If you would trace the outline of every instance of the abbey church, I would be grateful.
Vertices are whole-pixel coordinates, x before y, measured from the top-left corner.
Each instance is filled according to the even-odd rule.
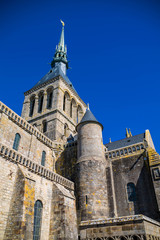
[[[83,101],[77,93],[72,83],[67,76],[68,63],[67,56],[67,50],[64,39],[64,24],[62,21],[62,30],[59,43],[56,48],[49,72],[41,78],[39,82],[29,90],[24,93],[24,100],[21,117],[0,101],[0,240],[7,240],[136,240],[160,240],[160,157],[156,150],[149,130],[134,136],[130,130],[126,129],[126,135],[123,139],[113,142],[103,143],[102,136],[103,126],[92,113],[88,106]]]

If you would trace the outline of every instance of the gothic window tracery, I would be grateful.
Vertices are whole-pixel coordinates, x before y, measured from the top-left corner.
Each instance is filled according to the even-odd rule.
[[[41,201],[39,200],[38,199],[35,203],[34,208],[34,221],[33,236],[33,240],[40,240],[41,228],[42,216],[42,212],[43,206]]]
[[[13,146],[13,150],[14,148],[17,152],[18,150],[21,137],[19,133],[17,133],[16,132],[14,141]]]

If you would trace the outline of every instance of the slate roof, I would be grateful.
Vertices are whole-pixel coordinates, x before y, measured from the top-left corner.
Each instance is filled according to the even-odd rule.
[[[47,82],[49,80],[54,78],[58,76],[61,76],[74,90],[75,91],[76,91],[68,77],[63,73],[60,66],[58,65],[56,66],[49,71],[45,76],[41,78],[39,82],[35,85],[34,86],[32,89],[42,84],[43,83]]]
[[[93,114],[89,109],[87,109],[80,123],[86,122],[90,121],[99,123]]]
[[[143,142],[143,141],[145,137],[145,133],[141,133],[143,134],[140,134],[127,138],[116,141],[109,143],[108,143],[104,145],[108,148],[108,152],[109,151],[120,148],[125,147],[138,143]]]
[[[103,130],[103,125],[97,121],[97,120],[93,114],[90,110],[91,109],[86,109],[86,111],[82,119],[81,118],[81,122],[76,126],[76,129],[78,125],[85,122],[95,122],[101,125],[101,126]]]

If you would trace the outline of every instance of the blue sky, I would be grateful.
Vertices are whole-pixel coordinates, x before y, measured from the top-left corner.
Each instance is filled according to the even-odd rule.
[[[159,125],[160,121],[160,113],[159,113],[160,101],[159,93],[160,85],[160,5],[159,1],[126,0],[114,0],[110,1],[106,0],[56,1],[52,0],[38,1],[10,0],[6,1],[2,0],[0,10],[0,29],[1,33],[0,42],[0,70],[1,84],[0,93],[1,101],[3,102],[20,115],[24,97],[22,93],[34,86],[50,69],[50,63],[54,54],[55,47],[59,40],[61,31],[61,27],[60,18],[66,23],[65,30],[65,40],[68,50],[68,58],[71,69],[68,70],[67,74],[82,99],[87,103],[89,102],[91,110],[99,121],[104,125],[104,129],[103,133],[104,143],[108,142],[110,137],[114,141],[125,137],[125,127],[131,128],[132,134],[135,135],[143,132],[147,129],[150,129],[157,151],[160,152],[160,129]]]

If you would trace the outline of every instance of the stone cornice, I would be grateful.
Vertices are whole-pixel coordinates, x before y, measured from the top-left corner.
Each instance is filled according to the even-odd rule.
[[[26,96],[33,92],[38,90],[38,89],[42,88],[47,85],[56,81],[59,80],[59,76],[56,77],[45,82],[41,84],[36,87],[34,87],[29,90],[25,92],[24,93],[25,97]]]
[[[65,112],[58,110],[60,109],[53,109],[52,111],[46,112],[42,114],[31,119],[28,119],[29,124],[30,123],[38,120],[45,117],[45,116],[49,116],[50,115],[58,112],[58,113],[62,114],[63,117],[67,119],[67,121],[68,121],[74,126],[76,126],[76,124],[67,117],[69,116],[65,116],[67,115],[63,113]],[[60,122],[60,119],[55,117],[54,119],[58,119]]]
[[[0,143],[0,156],[2,156],[4,158],[17,164],[23,165],[25,167],[30,171],[33,173],[34,173],[49,180],[59,184],[67,188],[68,189],[73,191],[74,189],[74,183],[67,179],[52,171],[51,171],[45,167],[37,163],[25,156],[11,148],[7,146],[2,143]]]
[[[9,119],[11,120],[20,127],[29,133],[35,135],[39,141],[40,141],[52,149],[58,148],[59,149],[63,149],[63,144],[56,142],[55,142],[51,140],[42,133],[36,128],[34,127],[24,119],[17,114],[4,104],[0,101],[0,112],[1,112],[8,116]]]
[[[92,227],[99,225],[114,225],[125,224],[129,222],[137,222],[135,221],[139,222],[140,220],[140,222],[144,221],[144,220],[148,222],[156,225],[160,227],[160,223],[150,218],[143,215],[133,215],[129,216],[125,216],[114,218],[107,218],[103,220],[104,219],[98,219],[87,221],[81,221],[80,225],[81,229],[83,227]]]
[[[83,101],[72,87],[64,80],[62,76],[58,75],[60,76],[58,76],[43,83],[36,87],[34,87],[31,89],[25,92],[24,93],[25,97],[26,96],[33,92],[38,90],[38,89],[42,88],[47,85],[61,79],[67,86],[71,92],[75,95],[76,95],[76,96],[83,105],[83,106],[87,108],[87,106]]]

